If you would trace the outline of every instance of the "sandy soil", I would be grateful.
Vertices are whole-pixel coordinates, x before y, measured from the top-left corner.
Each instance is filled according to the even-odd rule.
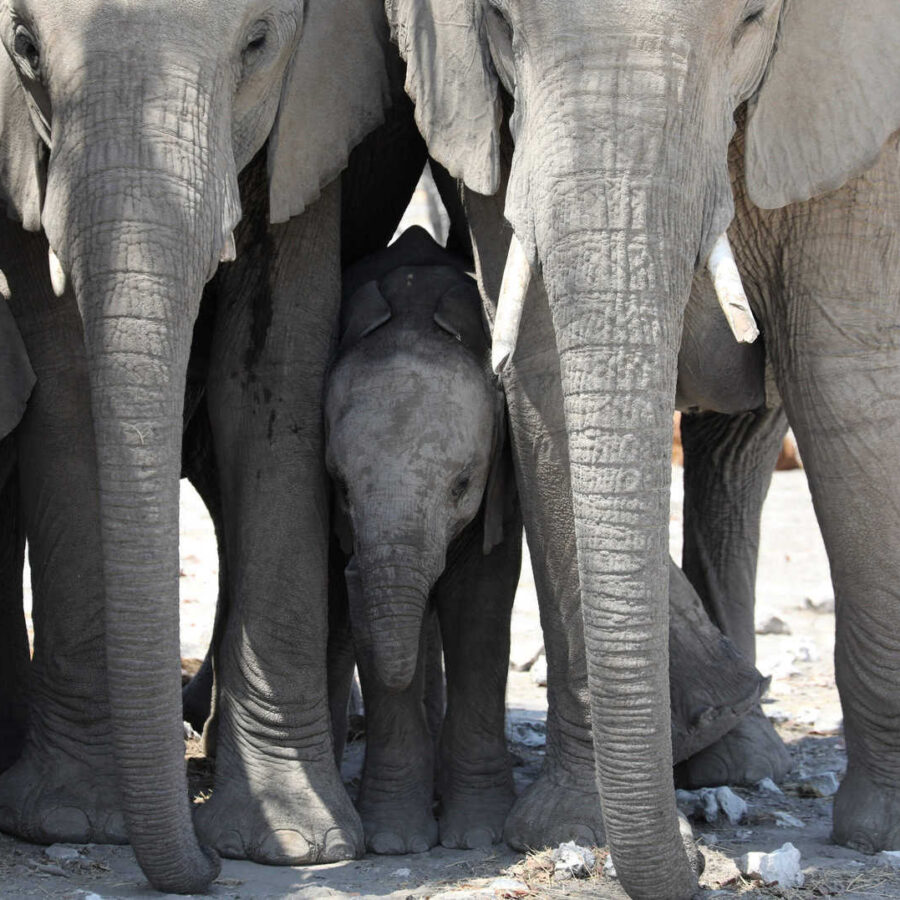
[[[814,517],[803,471],[776,472],[764,514],[762,555],[758,585],[758,623],[777,615],[792,633],[759,635],[759,669],[774,677],[765,708],[790,746],[795,766],[782,796],[738,789],[748,805],[747,817],[737,824],[694,822],[708,864],[701,884],[719,896],[747,892],[795,897],[900,898],[900,869],[892,869],[879,857],[867,857],[829,843],[831,800],[805,797],[796,781],[803,776],[825,772],[843,773],[845,762],[832,660],[834,619],[826,558]],[[567,896],[625,897],[616,880],[601,872],[606,853],[599,851],[594,875],[584,880],[554,881],[547,853],[524,858],[501,845],[489,851],[452,851],[441,849],[405,857],[374,857],[336,865],[301,868],[273,868],[226,860],[212,894],[226,898],[312,897],[492,897],[515,896]],[[79,846],[74,860],[48,859],[43,848],[0,835],[0,894],[4,897],[122,898],[152,896],[128,847]],[[186,488],[183,498],[182,571],[182,648],[185,657],[202,656],[211,632],[217,581],[216,553],[210,526],[200,500]],[[540,763],[546,697],[530,671],[510,671],[509,697],[511,749],[517,760],[516,776],[520,789],[533,778]],[[801,851],[805,887],[782,891],[740,876],[733,860],[750,850],[772,851],[789,841]],[[521,666],[534,657],[542,643],[531,571],[525,566],[515,609],[513,666]],[[671,537],[674,557],[680,555],[681,515],[680,470],[674,469]],[[359,741],[349,746],[343,774],[351,792],[357,784],[363,749]],[[201,760],[190,762],[193,784],[202,786],[208,774]],[[803,824],[783,827],[776,824],[775,812],[791,814]]]

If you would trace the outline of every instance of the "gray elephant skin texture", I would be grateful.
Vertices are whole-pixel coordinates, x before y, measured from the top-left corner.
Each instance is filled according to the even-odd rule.
[[[363,831],[333,763],[325,684],[328,489],[323,464],[321,397],[340,304],[341,190],[334,178],[351,162],[349,183],[385,195],[372,204],[359,192],[350,208],[373,219],[358,232],[361,255],[387,241],[424,161],[420,148],[406,185],[407,143],[391,142],[382,179],[360,142],[384,120],[402,67],[388,48],[382,6],[368,0],[308,0],[126,3],[101,0],[4,0],[0,13],[0,193],[8,214],[0,231],[4,293],[38,381],[15,439],[21,499],[20,522],[30,541],[35,584],[35,638],[29,728],[21,757],[0,778],[0,829],[37,841],[130,841],[152,885],[170,892],[203,891],[219,871],[216,853],[271,863],[324,862],[362,853]],[[221,638],[216,796],[191,813],[184,775],[178,660],[178,494],[186,384],[203,380],[204,410],[215,447],[232,626]],[[213,323],[201,358],[190,353],[201,305]],[[363,180],[352,179],[354,158]]]
[[[838,682],[848,715],[848,771],[834,808],[835,837],[870,850],[900,846],[900,733],[896,727],[900,689],[900,649],[890,637],[897,614],[897,502],[887,476],[900,449],[900,390],[894,334],[895,304],[882,293],[897,271],[896,215],[897,145],[893,135],[900,124],[900,7],[887,0],[852,9],[838,0],[776,0],[674,3],[540,3],[386,0],[393,35],[408,65],[407,86],[432,155],[466,185],[469,208],[503,196],[472,230],[475,246],[511,226],[535,272],[525,309],[547,303],[562,384],[597,779],[612,856],[623,887],[634,897],[690,897],[697,883],[679,832],[668,764],[671,760],[666,697],[666,545],[670,438],[679,340],[692,278],[735,215],[735,201],[727,159],[737,109],[747,103],[742,184],[751,206],[776,209],[771,224],[805,218],[790,275],[776,252],[763,284],[774,286],[778,300],[755,297],[780,392],[801,446],[832,564],[840,614],[837,637]],[[528,536],[550,529],[539,492],[534,505],[522,494]],[[487,296],[497,298],[500,273],[480,259],[479,275]],[[523,331],[518,366],[504,376],[515,383],[534,355]],[[539,454],[524,477],[541,490]],[[868,416],[858,416],[861,393]]]

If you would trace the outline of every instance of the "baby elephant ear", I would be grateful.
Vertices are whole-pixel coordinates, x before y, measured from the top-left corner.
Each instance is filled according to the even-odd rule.
[[[369,281],[357,290],[342,306],[339,354],[354,345],[390,320],[392,315],[391,307],[384,297],[376,281]]]
[[[24,413],[27,402],[36,380],[18,329],[5,299],[0,295],[0,440],[14,429]],[[5,281],[0,272],[0,280]]]
[[[474,282],[467,276],[463,276],[466,280],[448,289],[441,297],[434,315],[434,320],[440,328],[458,340],[465,348],[478,357],[487,354],[489,347],[489,338],[485,327],[480,296]]]

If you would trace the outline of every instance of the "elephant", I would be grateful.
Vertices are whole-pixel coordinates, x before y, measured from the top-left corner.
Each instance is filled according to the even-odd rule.
[[[572,495],[572,544],[577,566],[598,787],[612,856],[623,887],[634,897],[691,897],[697,873],[685,853],[672,793],[665,660],[669,451],[679,340],[693,277],[710,259],[735,214],[728,159],[736,109],[746,105],[745,178],[747,197],[790,231],[795,209],[821,209],[820,236],[804,228],[799,239],[816,263],[798,263],[789,287],[781,265],[773,276],[779,298],[757,307],[779,390],[805,459],[833,570],[838,604],[838,682],[848,706],[848,772],[834,807],[835,838],[868,849],[898,846],[898,729],[898,649],[889,623],[896,620],[896,500],[885,478],[898,448],[892,305],[873,296],[895,264],[897,204],[878,201],[872,223],[865,222],[873,195],[895,189],[899,115],[900,7],[886,0],[851,10],[838,0],[732,0],[724,4],[566,3],[386,0],[386,13],[407,68],[407,87],[431,155],[464,185],[483,290],[490,308],[504,294],[497,314],[509,339],[521,314],[517,362],[506,339],[495,359],[508,387],[521,392],[522,417],[510,410],[518,481],[534,488],[522,501],[527,537],[534,547],[553,527],[551,494],[560,482],[546,477],[547,448],[530,448],[527,415],[547,415],[528,372],[539,353],[555,354],[565,402],[558,428]],[[818,273],[813,244],[851,234],[824,264],[837,292]],[[530,344],[528,315],[549,317],[551,342]],[[512,266],[491,250],[505,228]],[[873,413],[860,425],[858,396]]]
[[[8,215],[0,232],[0,263],[10,306],[38,380],[17,448],[22,514],[35,573],[36,632],[29,728],[22,757],[0,777],[0,828],[38,841],[130,841],[149,881],[163,892],[202,892],[218,872],[217,853],[272,863],[322,862],[357,856],[363,849],[361,825],[333,764],[325,688],[326,579],[329,506],[322,454],[321,398],[325,367],[337,327],[341,258],[383,244],[397,222],[425,158],[407,103],[397,103],[403,68],[388,44],[382,7],[374,0],[276,0],[263,8],[254,2],[124,4],[112,0],[3,0],[0,8],[0,192]],[[220,721],[215,794],[191,814],[184,775],[178,658],[178,488],[186,387],[194,377],[204,379],[203,404],[215,446],[230,599],[235,612],[219,655]],[[202,307],[213,325],[205,359],[188,359]],[[340,242],[341,211],[359,219],[358,244]]]

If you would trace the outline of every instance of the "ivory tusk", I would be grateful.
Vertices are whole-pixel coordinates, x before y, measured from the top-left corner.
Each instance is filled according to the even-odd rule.
[[[236,260],[236,246],[234,232],[232,231],[226,240],[220,255],[220,262],[232,262]]]
[[[730,245],[727,234],[723,232],[716,241],[710,254],[707,264],[716,292],[718,300],[736,340],[740,343],[753,343],[760,334],[749,304]]]
[[[51,246],[48,253],[49,259],[49,270],[52,287],[55,295],[60,299],[65,294],[67,285],[67,278],[59,259]]]
[[[519,239],[513,234],[502,282],[492,336],[492,367],[495,374],[500,374],[514,355],[524,303],[531,277],[531,266]]]

